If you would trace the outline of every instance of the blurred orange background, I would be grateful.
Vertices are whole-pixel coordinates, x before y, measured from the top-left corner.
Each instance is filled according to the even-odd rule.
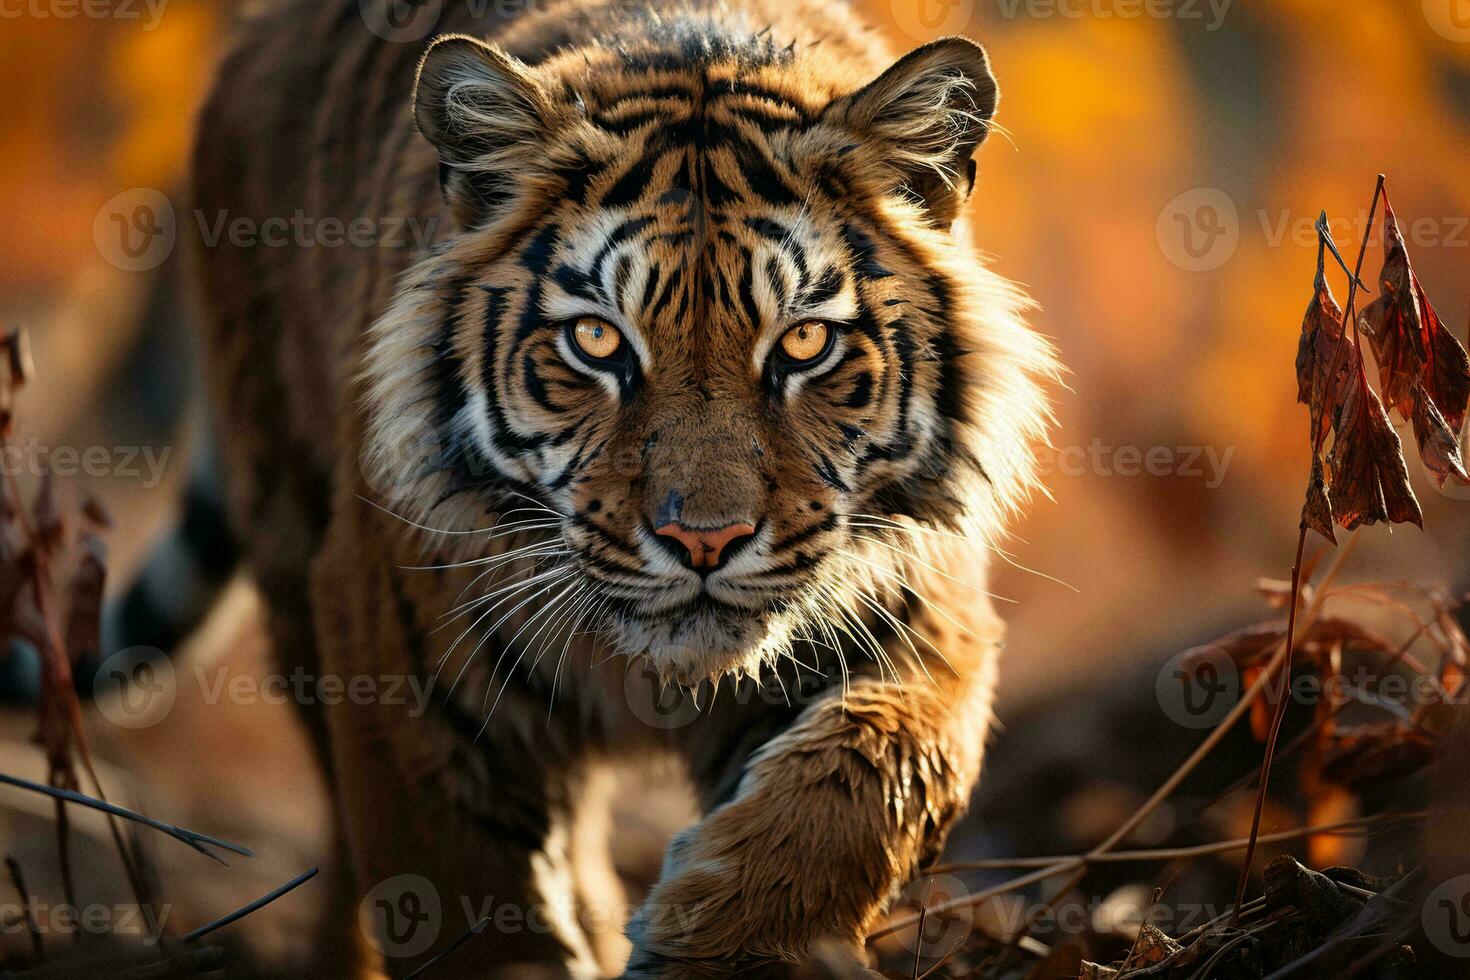
[[[1376,173],[1385,172],[1419,272],[1443,319],[1462,337],[1470,311],[1470,0],[1282,0],[1248,4],[1215,0],[864,0],[869,19],[892,36],[896,52],[942,33],[966,33],[988,45],[1002,89],[1001,133],[985,146],[972,213],[977,239],[1003,273],[1025,285],[1042,306],[1034,323],[1055,340],[1071,373],[1056,402],[1061,420],[1049,480],[1056,501],[1035,505],[1011,550],[1021,563],[1075,586],[1077,592],[1002,567],[999,592],[1016,600],[1005,689],[1023,694],[1084,662],[1091,669],[1247,610],[1254,575],[1287,575],[1307,462],[1305,410],[1294,404],[1293,357],[1316,256],[1311,223],[1326,208],[1349,262],[1357,252]],[[93,243],[93,219],[114,194],[143,186],[174,194],[182,183],[194,111],[228,35],[231,9],[197,0],[168,0],[155,17],[139,2],[131,19],[20,15],[0,33],[0,81],[8,93],[0,123],[0,321],[29,325],[41,351],[42,380],[26,409],[48,439],[100,424],[87,416],[89,394],[125,350],[146,275],[108,266]],[[1369,532],[1357,567],[1375,574],[1461,581],[1470,507],[1441,495],[1411,461],[1428,528]],[[119,573],[173,497],[110,480],[96,490],[141,509],[120,535]],[[1127,475],[1132,447],[1169,475]],[[1363,266],[1372,287],[1382,258],[1376,240]],[[162,431],[152,441],[183,444],[183,435]]]
[[[983,148],[971,219],[981,248],[1040,302],[1034,324],[1055,341],[1071,374],[1056,400],[1059,422],[1048,480],[1055,500],[1037,500],[1009,551],[1038,575],[1000,565],[996,591],[1009,598],[1010,641],[1003,669],[1001,712],[1061,686],[1086,689],[1115,666],[1161,656],[1260,615],[1254,579],[1288,576],[1309,461],[1306,410],[1295,403],[1294,355],[1317,256],[1312,224],[1325,208],[1348,261],[1356,256],[1376,175],[1383,171],[1419,274],[1446,325],[1464,340],[1470,299],[1470,0],[890,0],[860,0],[871,21],[892,36],[895,53],[941,34],[965,33],[987,44],[1003,93],[997,134]],[[191,429],[186,412],[117,412],[108,386],[135,384],[139,401],[157,394],[127,376],[151,275],[118,270],[97,251],[92,224],[109,198],[138,187],[179,197],[196,107],[229,34],[231,7],[199,0],[167,0],[156,19],[138,2],[137,19],[43,16],[46,2],[13,6],[0,37],[0,323],[31,328],[40,374],[22,401],[22,425],[46,442],[179,446],[160,485],[109,477],[90,486],[119,516],[112,574],[122,580],[175,504]],[[1413,436],[1397,417],[1427,528],[1366,529],[1349,577],[1443,582],[1463,590],[1469,577],[1470,492],[1443,494],[1425,477],[1412,451]],[[1375,231],[1362,274],[1375,295],[1382,254]],[[1152,452],[1164,473],[1124,475]],[[1347,286],[1340,272],[1330,279],[1341,302]],[[184,369],[156,383],[182,384]]]

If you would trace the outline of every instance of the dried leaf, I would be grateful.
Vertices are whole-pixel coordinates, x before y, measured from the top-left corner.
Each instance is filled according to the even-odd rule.
[[[72,663],[95,662],[100,646],[100,633],[106,572],[105,559],[105,548],[101,540],[93,534],[85,534],[80,539],[81,556],[70,582],[65,638],[66,651]]]
[[[1344,340],[1343,324],[1344,314],[1333,296],[1325,275],[1323,246],[1329,241],[1324,237],[1319,241],[1319,255],[1312,300],[1304,317],[1296,362],[1299,402],[1309,406],[1313,455],[1312,472],[1301,517],[1301,526],[1317,531],[1335,545],[1332,508],[1321,458],[1321,447],[1331,426],[1331,418],[1326,408],[1333,392],[1340,391],[1346,382],[1349,359],[1341,348]]]
[[[9,432],[15,394],[34,373],[34,369],[28,335],[22,328],[16,328],[6,333],[0,341],[5,350],[0,357],[0,431]]]
[[[84,497],[81,506],[81,512],[86,519],[102,530],[109,530],[113,528],[114,524],[111,514],[107,509],[97,498],[89,494]]]
[[[1301,518],[1301,525],[1317,532],[1335,544],[1336,540],[1333,528],[1333,514],[1327,493],[1324,469],[1319,455],[1314,454],[1311,476]]]
[[[40,542],[48,546],[53,547],[60,543],[63,534],[64,524],[55,484],[50,469],[43,471],[38,489],[32,505],[32,515]]]
[[[1296,640],[1296,651],[1313,660],[1323,661],[1335,648],[1390,655],[1397,649],[1389,640],[1349,620],[1338,617],[1327,616],[1314,619],[1305,629],[1299,630]],[[1284,638],[1287,624],[1283,619],[1248,626],[1225,635],[1208,644],[1188,651],[1186,665],[1212,657],[1218,652],[1226,653],[1243,673],[1263,666]]]
[[[1369,386],[1356,350],[1352,350],[1350,360],[1355,361],[1356,377],[1348,383],[1333,413],[1334,444],[1326,462],[1332,506],[1337,522],[1347,530],[1382,521],[1393,523],[1412,523],[1422,528],[1422,514],[1409,483],[1408,473],[1398,436],[1392,427],[1376,392]]]
[[[1411,490],[1400,444],[1375,391],[1368,385],[1360,352],[1344,335],[1343,315],[1325,278],[1325,238],[1320,239],[1313,298],[1304,317],[1296,362],[1299,400],[1309,405],[1313,448],[1313,473],[1302,515],[1302,524],[1335,541],[1330,518],[1348,530],[1380,521],[1423,525],[1419,507]],[[1323,464],[1319,454],[1329,430],[1333,435],[1333,448]]]
[[[1470,476],[1466,472],[1458,437],[1421,385],[1415,387],[1413,403],[1413,426],[1421,460],[1441,488],[1452,478],[1463,484],[1470,483]]]
[[[14,631],[16,607],[31,574],[30,566],[33,556],[24,537],[12,522],[6,522],[0,529],[0,650],[8,650],[8,641]]]
[[[1398,720],[1338,729],[1327,738],[1322,746],[1320,774],[1323,780],[1356,790],[1407,777],[1433,762],[1437,755],[1437,740]]]
[[[1470,400],[1470,359],[1456,337],[1443,327],[1412,267],[1393,209],[1385,194],[1385,231],[1386,255],[1380,278],[1384,292],[1363,311],[1360,326],[1369,337],[1379,369],[1384,398],[1405,420],[1412,423],[1424,463],[1441,486],[1450,478],[1469,483],[1459,445]]]
[[[1155,926],[1145,923],[1141,928],[1127,963],[1132,967],[1139,968],[1156,965],[1183,951],[1183,947]]]
[[[1327,928],[1335,927],[1352,918],[1359,907],[1358,903],[1343,895],[1331,879],[1321,873],[1309,870],[1287,854],[1272,860],[1265,869],[1266,908],[1270,913],[1293,908],[1309,921]]]
[[[1329,405],[1336,400],[1335,394],[1345,388],[1351,366],[1348,352],[1340,350],[1344,338],[1343,323],[1344,313],[1335,300],[1325,276],[1323,248],[1319,246],[1318,266],[1314,282],[1314,294],[1304,317],[1296,361],[1299,402],[1310,407],[1314,449],[1319,449],[1329,430],[1331,422]],[[1331,370],[1335,376],[1329,382],[1328,374]]]

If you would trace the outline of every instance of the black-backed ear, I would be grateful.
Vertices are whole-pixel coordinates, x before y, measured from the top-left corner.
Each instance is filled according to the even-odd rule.
[[[1000,94],[983,47],[964,37],[952,37],[933,41],[909,53],[863,89],[834,103],[828,111],[836,121],[875,146],[874,159],[892,171],[895,184],[921,201],[938,227],[951,225],[974,184],[975,167],[972,155],[988,133]]]
[[[459,222],[467,227],[486,220],[513,200],[544,155],[553,110],[545,91],[532,69],[497,47],[466,35],[445,35],[434,40],[418,66],[413,109],[419,130],[439,152],[441,187]]]

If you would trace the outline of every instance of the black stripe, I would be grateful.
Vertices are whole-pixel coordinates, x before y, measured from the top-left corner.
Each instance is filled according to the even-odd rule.
[[[851,488],[839,475],[831,459],[823,452],[818,451],[818,461],[813,464],[815,472],[822,481],[832,487],[842,492],[850,492]]]
[[[740,172],[751,192],[773,206],[793,206],[800,203],[800,195],[793,189],[760,149],[748,143],[732,148]]]
[[[533,354],[527,351],[522,357],[522,370],[523,382],[528,393],[534,402],[546,411],[555,413],[561,409],[549,399],[545,385],[539,375]]]
[[[845,277],[841,269],[834,266],[827,271],[804,291],[802,298],[804,304],[815,306],[829,301],[834,298],[840,293],[845,282]]]
[[[639,199],[648,186],[648,178],[661,154],[656,151],[633,161],[626,171],[604,194],[598,203],[601,208],[614,209],[631,205]]]
[[[486,387],[486,405],[492,421],[493,437],[496,447],[506,452],[522,452],[536,449],[545,442],[545,435],[522,437],[513,432],[501,406],[501,399],[496,397],[494,380],[498,357],[500,325],[508,306],[507,298],[511,290],[507,288],[482,285],[478,287],[488,294],[482,336],[484,365],[482,382]],[[469,460],[464,451],[457,454],[463,464]],[[462,474],[468,478],[472,474]]]
[[[656,319],[669,301],[678,281],[682,278],[679,271],[673,271],[666,279],[663,287],[653,305],[644,311],[650,320]]]
[[[798,544],[805,542],[817,534],[832,530],[837,524],[837,516],[830,513],[823,520],[815,522],[800,530],[772,544],[770,549],[772,553],[778,553]]]
[[[880,279],[892,276],[893,272],[880,264],[876,258],[877,246],[868,235],[850,223],[844,223],[842,227],[843,237],[854,260],[856,274],[863,279]]]
[[[642,231],[654,222],[652,218],[626,219],[609,235],[593,261],[590,272],[591,277],[600,284],[604,277],[604,266],[612,252],[616,247]]]

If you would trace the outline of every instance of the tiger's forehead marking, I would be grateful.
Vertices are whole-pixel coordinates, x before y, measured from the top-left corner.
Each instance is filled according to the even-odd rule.
[[[564,289],[547,291],[547,315],[597,314],[621,326],[649,367],[666,344],[703,347],[718,339],[720,348],[745,355],[769,344],[769,333],[796,318],[849,318],[857,308],[852,277],[843,267],[853,261],[830,215],[823,228],[809,207],[812,198],[786,157],[783,140],[812,122],[812,110],[775,86],[725,63],[690,71],[655,71],[638,79],[598,80],[582,99],[591,123],[614,138],[615,151],[587,148],[583,158],[594,171],[573,182],[579,193],[565,204],[574,217],[562,222],[565,238],[558,254],[557,277]]]
[[[775,336],[792,323],[810,319],[848,320],[857,313],[856,287],[839,231],[823,231],[804,207],[757,208],[760,217],[710,222],[686,196],[675,209],[662,206],[664,195],[651,197],[651,209],[593,210],[568,226],[542,297],[542,312],[553,321],[594,314],[617,325],[632,344],[646,370],[653,370],[667,344],[686,349],[718,333],[722,350],[733,344],[761,359]]]

